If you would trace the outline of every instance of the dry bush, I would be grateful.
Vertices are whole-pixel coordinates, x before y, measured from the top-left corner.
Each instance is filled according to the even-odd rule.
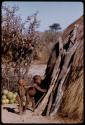
[[[62,32],[54,32],[49,30],[42,33],[41,31],[40,36],[40,40],[39,45],[38,52],[37,56],[38,54],[38,60],[39,60],[44,63],[47,63],[49,57],[51,53],[53,47],[58,40],[59,36],[63,35],[62,34]]]
[[[2,86],[5,85],[5,88],[6,87],[10,89],[13,84],[12,84],[14,80],[13,80],[14,78],[16,82],[20,77],[27,77],[28,70],[30,65],[34,58],[37,48],[39,40],[39,36],[37,32],[36,33],[36,29],[39,25],[39,21],[37,20],[37,16],[38,12],[34,13],[32,16],[28,16],[26,20],[23,22],[20,16],[17,15],[18,8],[15,6],[14,6],[10,8],[10,6],[2,5],[2,24],[1,22],[2,34],[1,52],[2,54],[2,77],[3,81],[7,81],[5,83],[5,84],[2,81]],[[11,75],[12,73],[12,77]],[[8,84],[10,85],[7,85]]]

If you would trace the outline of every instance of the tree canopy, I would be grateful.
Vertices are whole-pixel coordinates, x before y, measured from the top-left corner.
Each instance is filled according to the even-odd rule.
[[[61,27],[59,23],[55,23],[49,26],[49,27],[51,31],[56,31],[61,30]]]

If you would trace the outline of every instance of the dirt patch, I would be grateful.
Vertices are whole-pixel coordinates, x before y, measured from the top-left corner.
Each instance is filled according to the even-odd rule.
[[[32,111],[28,110],[26,110],[26,113],[22,115],[21,116],[13,112],[13,111],[17,110],[17,104],[5,104],[1,106],[1,119],[3,123],[59,123],[61,122],[57,120],[53,120],[48,117],[44,116],[38,116],[34,114],[33,113]]]

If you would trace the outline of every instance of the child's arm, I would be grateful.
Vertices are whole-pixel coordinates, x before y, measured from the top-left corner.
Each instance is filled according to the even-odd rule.
[[[25,85],[24,88],[26,89],[28,89],[33,86],[31,85]]]
[[[38,86],[39,85],[34,84],[34,87],[41,92],[46,92],[46,89],[43,89]]]
[[[18,88],[18,94],[21,95],[22,95],[22,91],[20,85]]]

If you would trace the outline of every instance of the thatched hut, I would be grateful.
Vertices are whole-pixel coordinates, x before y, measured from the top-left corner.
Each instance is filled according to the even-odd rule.
[[[84,41],[83,32],[83,15],[81,18],[76,21],[68,27],[64,31],[62,36],[55,45],[49,58],[47,65],[45,76],[45,78],[42,83],[43,86],[42,87],[47,89],[48,90],[44,97],[43,96],[34,113],[47,115],[51,117],[59,117],[65,119],[65,118],[70,119],[81,122],[83,119],[83,45]]]

